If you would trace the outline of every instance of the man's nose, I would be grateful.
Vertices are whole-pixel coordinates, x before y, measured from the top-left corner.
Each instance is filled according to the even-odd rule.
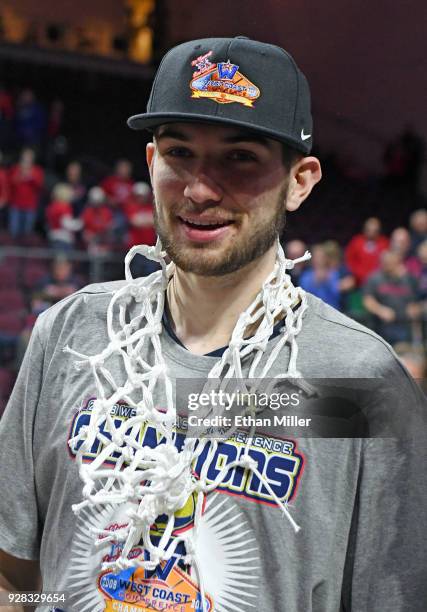
[[[200,171],[190,177],[184,190],[184,196],[197,204],[202,204],[210,201],[215,202],[220,202],[223,196],[223,191],[221,187],[212,175],[207,173],[206,171]]]

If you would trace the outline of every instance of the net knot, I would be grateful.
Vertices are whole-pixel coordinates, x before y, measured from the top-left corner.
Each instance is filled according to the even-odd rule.
[[[117,448],[121,448],[123,446],[124,440],[124,434],[116,430],[114,430],[111,434],[112,442],[115,444]]]
[[[90,366],[92,367],[96,367],[102,365],[103,365],[105,360],[103,355],[101,354],[99,355],[97,355],[89,357],[87,361]]]
[[[241,466],[245,469],[248,469],[252,471],[257,468],[258,465],[255,459],[248,455],[244,455],[240,460],[239,462]]]
[[[288,259],[286,259],[286,263],[285,265],[287,270],[292,270],[296,264],[301,263],[305,261],[307,261],[311,259],[311,255],[309,251],[305,251],[304,255],[298,258],[292,260]]]
[[[148,296],[148,292],[146,287],[145,286],[141,286],[134,284],[136,285],[131,285],[130,289],[130,293],[136,302],[141,302],[147,298]]]
[[[206,478],[205,480],[204,478],[199,480],[194,484],[194,491],[197,493],[203,493],[205,490],[207,486]]]

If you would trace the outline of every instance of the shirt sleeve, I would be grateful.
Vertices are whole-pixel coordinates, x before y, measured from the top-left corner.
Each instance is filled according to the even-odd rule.
[[[34,329],[13,391],[0,423],[0,549],[18,558],[33,560],[39,558],[40,537],[41,527],[39,517],[34,476],[33,447],[33,427],[41,385],[43,364],[43,351],[37,326]]]
[[[427,531],[427,434],[425,398],[406,373],[401,374],[396,370],[393,377],[388,379],[391,386],[393,378],[397,380],[406,398],[397,398],[400,403],[399,410],[407,410],[407,418],[401,428],[402,432],[389,438],[381,437],[363,440],[357,495],[348,544],[343,584],[343,611],[348,612],[425,612],[427,599],[427,549],[425,545],[425,535]],[[397,415],[400,422],[403,415]]]

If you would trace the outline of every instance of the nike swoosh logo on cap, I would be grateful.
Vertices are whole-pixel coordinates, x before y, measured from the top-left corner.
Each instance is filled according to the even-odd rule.
[[[301,138],[303,141],[309,139],[311,136],[311,134],[304,134],[304,127],[301,131]]]

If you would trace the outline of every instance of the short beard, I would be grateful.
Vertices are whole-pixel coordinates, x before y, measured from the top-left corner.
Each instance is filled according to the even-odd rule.
[[[206,250],[203,245],[197,250],[192,248],[190,253],[170,239],[160,219],[156,203],[154,203],[154,222],[157,233],[162,243],[162,247],[170,258],[181,270],[203,276],[223,276],[234,272],[246,266],[266,253],[281,235],[284,229],[286,217],[283,206],[287,193],[288,186],[286,184],[275,205],[275,213],[272,219],[263,225],[257,227],[241,244],[237,241],[232,243],[227,251],[221,254],[221,258],[209,257],[203,257]]]

